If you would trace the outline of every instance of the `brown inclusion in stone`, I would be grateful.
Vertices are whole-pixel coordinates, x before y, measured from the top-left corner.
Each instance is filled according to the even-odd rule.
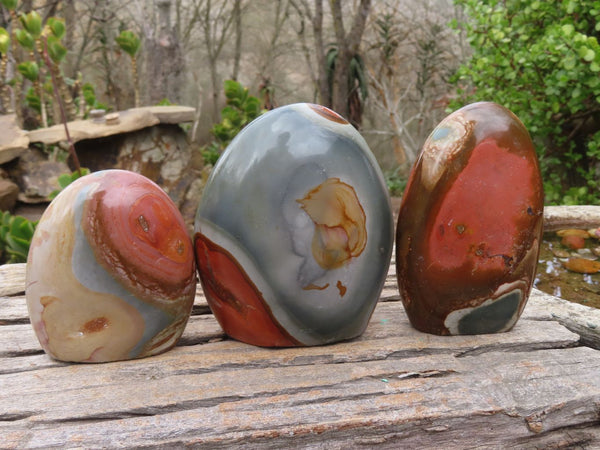
[[[309,191],[303,199],[297,200],[314,223],[315,227],[311,248],[313,256],[318,264],[323,268],[327,270],[339,268],[348,262],[351,258],[359,256],[363,251],[367,243],[366,216],[353,187],[343,182],[338,178],[330,178]]]

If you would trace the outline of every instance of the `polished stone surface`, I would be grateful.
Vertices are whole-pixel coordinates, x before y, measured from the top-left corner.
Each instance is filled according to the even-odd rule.
[[[27,265],[26,298],[32,325],[43,348],[53,358],[66,361],[99,362],[137,358],[158,354],[174,346],[186,325],[195,296],[196,276],[193,247],[182,218],[172,201],[158,185],[136,173],[119,170],[108,170],[93,173],[77,180],[62,191],[52,202],[42,216],[33,237]]]
[[[525,306],[534,278],[543,224],[543,188],[535,150],[527,131],[518,118],[505,108],[493,103],[483,102],[466,106],[445,118],[433,131],[427,140],[413,168],[400,208],[396,239],[397,276],[404,306],[413,326],[422,331],[437,334],[477,334],[507,331],[516,323]]]
[[[239,340],[261,346],[298,346],[319,345],[356,337],[364,331],[383,285],[390,260],[393,242],[393,222],[389,197],[383,177],[375,159],[364,140],[356,130],[335,112],[318,105],[294,104],[268,112],[244,128],[220,158],[205,188],[195,221],[195,245],[201,282],[210,306],[226,333]]]

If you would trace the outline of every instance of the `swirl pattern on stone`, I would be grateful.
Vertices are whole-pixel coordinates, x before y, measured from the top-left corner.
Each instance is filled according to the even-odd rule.
[[[404,307],[413,326],[419,330],[435,334],[477,334],[507,331],[515,325],[525,306],[534,279],[543,225],[543,189],[536,153],[528,132],[518,118],[505,108],[493,103],[483,102],[467,106],[446,117],[429,136],[412,170],[403,198],[399,214],[396,239],[397,276]]]
[[[52,202],[44,213],[36,229],[28,258],[26,296],[32,325],[43,348],[53,358],[66,361],[99,362],[138,358],[160,353],[173,347],[185,328],[195,296],[196,279],[193,247],[182,217],[174,204],[160,187],[141,175],[121,170],[108,170],[90,174],[77,180],[62,191]]]
[[[222,155],[208,181],[195,220],[195,246],[200,277],[209,305],[226,333],[241,341],[260,346],[301,346],[325,344],[357,337],[366,327],[386,278],[393,242],[393,223],[389,195],[381,172],[365,141],[351,125],[336,113],[319,105],[294,104],[268,112],[244,128]]]

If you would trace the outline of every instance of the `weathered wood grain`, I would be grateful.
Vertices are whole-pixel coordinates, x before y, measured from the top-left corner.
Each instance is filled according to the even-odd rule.
[[[591,436],[599,424],[600,402],[600,359],[596,351],[585,347],[510,353],[489,353],[463,358],[441,355],[331,364],[244,366],[214,371],[202,371],[202,347],[193,355],[199,368],[195,372],[165,373],[172,371],[161,357],[154,358],[149,369],[140,370],[138,361],[97,366],[79,365],[48,369],[21,378],[19,399],[2,397],[0,431],[9,447],[45,447],[75,445],[116,447],[121,446],[196,444],[229,446],[237,442],[257,444],[262,439],[264,447],[304,444],[317,445],[326,441],[330,449],[349,441],[348,431],[356,437],[383,436],[387,444],[448,444],[459,438],[460,447],[487,444],[491,439],[498,445],[513,445],[531,440],[535,435],[552,433],[573,438],[571,427],[582,426],[582,437]],[[72,381],[66,390],[58,380],[65,379]],[[587,434],[583,433],[584,427],[593,429]]]
[[[588,307],[584,305],[571,302],[558,298],[534,289],[523,314],[522,319],[557,321],[574,333],[578,334],[583,345],[600,350],[600,309]]]
[[[15,295],[20,294],[25,292],[25,278],[26,264],[10,264],[0,265],[0,297]]]
[[[0,328],[0,358],[8,358],[29,355],[40,354],[42,350],[30,324],[25,324],[5,325]],[[203,315],[199,316],[192,316],[178,345],[193,345],[207,342],[216,339],[222,339],[224,335],[217,322],[212,315]],[[0,374],[4,368],[0,365]]]
[[[545,232],[571,228],[582,228],[584,229],[600,227],[600,206],[590,205],[577,205],[575,206],[546,206],[544,209],[544,230]]]
[[[355,340],[322,347],[279,349],[256,348],[227,338],[211,314],[199,287],[191,319],[177,347],[164,354],[145,359],[102,364],[69,364],[52,360],[42,352],[28,321],[24,295],[24,267],[0,268],[0,280],[11,279],[10,283],[1,283],[0,306],[0,432],[2,448],[101,448],[134,447],[166,448],[181,447],[218,448],[318,448],[337,449],[376,446],[380,448],[600,448],[600,350],[600,311],[556,298],[534,290],[521,320],[511,332],[491,335],[443,337],[420,333],[411,327],[400,301],[392,263],[381,297],[365,333]]]

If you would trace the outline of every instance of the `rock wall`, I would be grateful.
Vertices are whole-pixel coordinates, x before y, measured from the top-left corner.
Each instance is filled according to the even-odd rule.
[[[86,167],[93,171],[116,168],[137,172],[153,180],[166,191],[182,212],[191,230],[195,212],[210,169],[204,167],[200,152],[192,149],[186,133],[178,124],[193,121],[195,114],[194,108],[175,106],[159,106],[133,109],[112,114],[100,120],[80,120],[67,124],[82,167]],[[52,160],[50,150],[56,145],[66,149],[64,125],[60,125],[28,132],[19,129],[13,116],[0,116],[0,126],[5,134],[0,137],[0,210],[14,210],[17,199],[24,203],[40,203],[42,212],[48,201],[48,194],[59,187],[57,181],[58,174],[71,172],[75,168]]]

